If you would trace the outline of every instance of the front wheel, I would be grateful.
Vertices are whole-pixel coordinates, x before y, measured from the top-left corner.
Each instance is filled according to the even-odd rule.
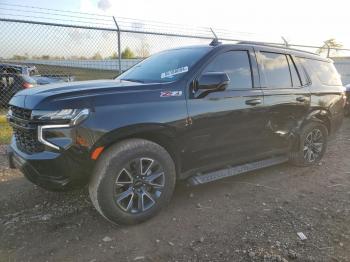
[[[310,122],[303,127],[301,131],[299,143],[297,150],[290,153],[290,161],[294,164],[298,166],[308,166],[316,164],[321,160],[326,150],[327,146],[328,131],[326,127],[322,123],[314,122]]]
[[[141,139],[131,139],[120,142],[107,150],[99,159],[89,186],[89,191],[92,202],[100,214],[112,222],[119,224],[135,224],[146,220],[153,216],[164,206],[169,202],[173,193],[175,186],[176,174],[174,162],[167,151],[159,145],[150,141]]]

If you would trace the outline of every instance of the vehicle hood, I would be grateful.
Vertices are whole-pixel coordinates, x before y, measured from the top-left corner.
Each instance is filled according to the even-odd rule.
[[[35,80],[38,85],[44,85],[52,83],[63,82],[65,81],[62,79],[58,79],[52,78],[41,76],[31,76],[31,78]]]
[[[94,80],[92,81],[62,82],[34,87],[18,92],[11,100],[9,104],[29,109],[46,109],[55,107],[55,103],[59,107],[65,106],[67,108],[73,103],[75,108],[78,107],[83,107],[90,106],[92,101],[96,96],[107,95],[111,96],[122,93],[127,94],[144,92],[144,91],[152,89],[153,90],[161,88],[162,84],[145,84],[133,82],[117,80]]]

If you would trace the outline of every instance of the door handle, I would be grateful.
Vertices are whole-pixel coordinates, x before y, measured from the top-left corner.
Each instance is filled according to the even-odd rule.
[[[296,101],[301,102],[305,102],[306,100],[306,98],[302,96],[301,97],[297,97],[296,100]]]
[[[260,99],[249,99],[251,100],[247,100],[244,102],[248,105],[250,105],[254,106],[262,103],[262,100]]]

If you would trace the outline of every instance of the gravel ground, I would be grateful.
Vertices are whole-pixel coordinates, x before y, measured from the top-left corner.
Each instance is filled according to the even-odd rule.
[[[155,218],[142,224],[134,226],[114,226],[105,221],[93,208],[86,189],[67,193],[54,193],[43,190],[29,183],[19,172],[8,169],[6,159],[2,153],[5,148],[0,149],[0,261],[245,261],[350,261],[350,163],[349,159],[350,147],[350,121],[346,120],[342,129],[330,143],[325,158],[318,166],[307,168],[296,168],[286,164],[196,187],[189,187],[184,183],[178,184],[172,203]],[[301,231],[308,239],[303,240],[296,234]]]

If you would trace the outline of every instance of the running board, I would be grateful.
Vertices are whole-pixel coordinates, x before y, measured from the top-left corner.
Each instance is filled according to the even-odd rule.
[[[289,160],[287,156],[279,156],[277,157],[271,158],[241,165],[236,166],[211,172],[212,173],[194,175],[188,179],[189,183],[192,185],[198,185],[203,184],[217,180],[237,175],[256,170],[260,169],[283,163]]]

